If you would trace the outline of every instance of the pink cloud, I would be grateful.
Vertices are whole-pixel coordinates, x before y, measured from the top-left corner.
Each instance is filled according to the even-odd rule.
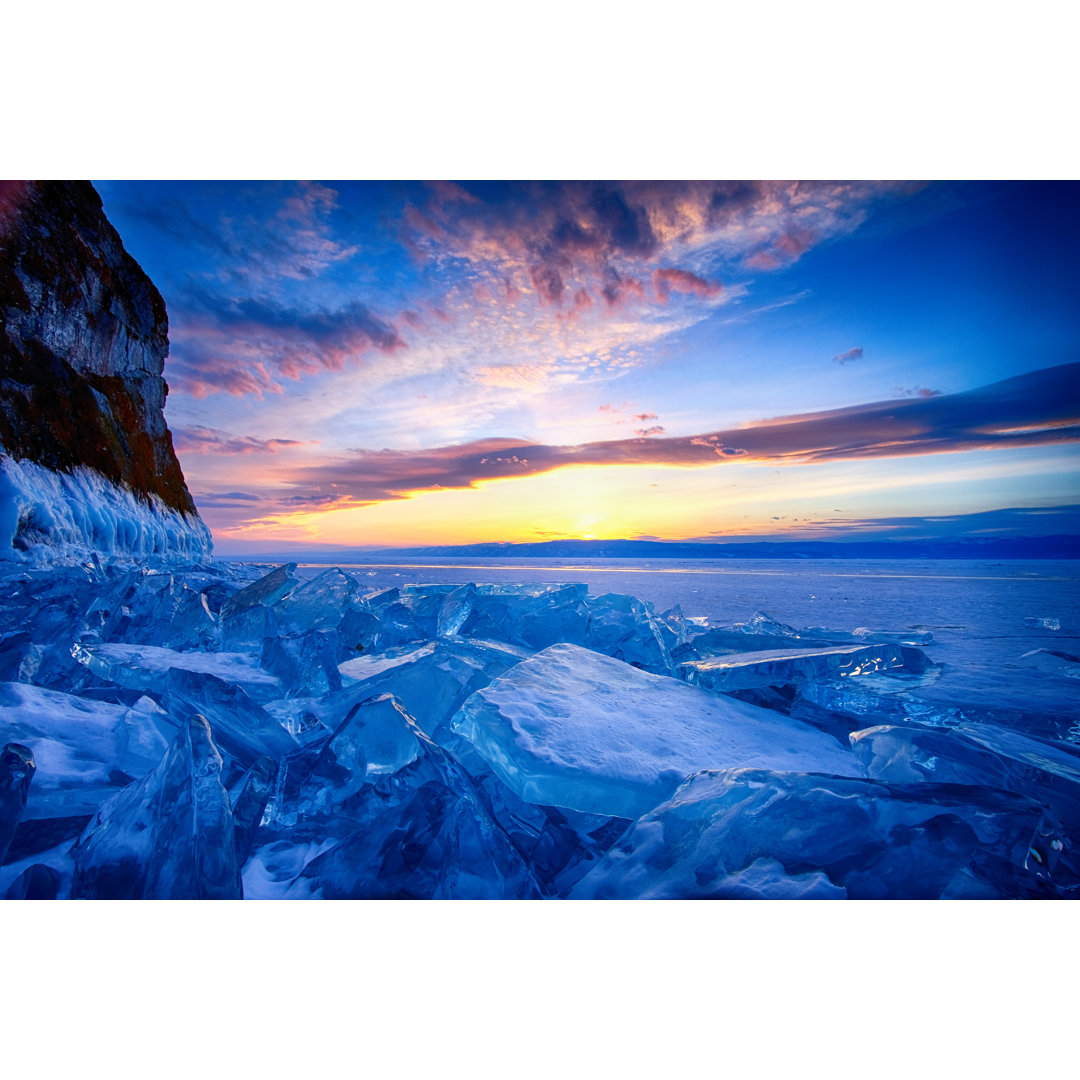
[[[704,299],[708,299],[723,295],[723,286],[718,283],[712,283],[688,271],[673,267],[664,267],[656,270],[653,275],[654,291],[661,301],[666,302],[672,290],[697,296]]]

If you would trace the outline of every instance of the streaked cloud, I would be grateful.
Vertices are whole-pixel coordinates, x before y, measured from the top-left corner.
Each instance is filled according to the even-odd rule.
[[[833,357],[834,362],[841,365],[851,361],[860,359],[864,356],[864,351],[863,347],[859,346],[847,350]]]
[[[470,488],[488,481],[510,479],[575,466],[618,466],[637,465],[700,468],[730,460],[802,464],[1013,448],[1080,441],[1080,363],[1030,373],[963,393],[878,402],[828,411],[768,419],[733,429],[679,437],[639,437],[571,445],[548,445],[510,438],[481,440],[414,451],[360,450],[320,464],[281,471],[281,493],[294,506],[359,505],[404,498],[418,491]]]

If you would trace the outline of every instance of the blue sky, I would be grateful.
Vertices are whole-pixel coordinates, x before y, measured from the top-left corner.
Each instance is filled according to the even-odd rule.
[[[1080,230],[1076,183],[399,183],[383,182],[227,183],[95,181],[112,223],[165,297],[170,317],[168,418],[188,483],[222,553],[290,543],[378,547],[571,536],[897,538],[940,518],[942,532],[961,532],[967,514],[972,535],[1062,531],[1079,500],[1076,251]]]

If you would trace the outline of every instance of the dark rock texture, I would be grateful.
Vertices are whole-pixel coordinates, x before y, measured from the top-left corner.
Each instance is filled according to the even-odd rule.
[[[63,473],[84,465],[131,489],[145,503],[151,494],[184,516],[197,517],[162,413],[168,389],[162,375],[168,345],[165,301],[126,249],[105,216],[100,197],[89,182],[0,181],[0,439],[4,453]]]

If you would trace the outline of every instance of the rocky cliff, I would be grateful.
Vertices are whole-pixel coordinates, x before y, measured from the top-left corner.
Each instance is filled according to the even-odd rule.
[[[176,555],[195,559],[209,556],[210,540],[185,483],[163,415],[167,387],[162,374],[168,348],[167,315],[163,299],[106,219],[99,196],[89,182],[20,182],[0,181],[0,541],[5,553],[73,549],[98,550],[111,555]]]

